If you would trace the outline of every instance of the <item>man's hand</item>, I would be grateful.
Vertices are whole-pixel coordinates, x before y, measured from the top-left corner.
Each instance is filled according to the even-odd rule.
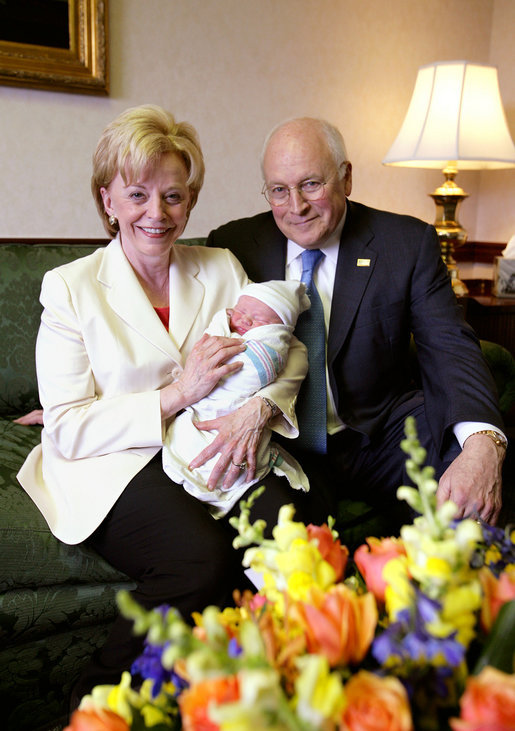
[[[195,469],[203,464],[219,452],[220,456],[212,471],[207,484],[208,490],[213,490],[222,476],[225,475],[222,487],[227,490],[233,485],[241,471],[246,471],[246,481],[254,479],[256,467],[256,454],[263,430],[271,415],[271,409],[261,398],[255,397],[231,414],[216,419],[199,422],[195,424],[198,429],[205,430],[217,430],[218,434],[212,443],[199,454],[189,465],[189,469]]]
[[[43,409],[38,409],[30,412],[14,420],[14,423],[25,425],[43,425]]]
[[[462,452],[451,464],[440,479],[437,494],[438,506],[447,500],[452,500],[458,507],[457,518],[467,517],[480,518],[492,525],[496,524],[501,508],[502,478],[501,470],[505,455],[505,449],[495,444],[488,436],[480,434],[472,434],[464,443]]]

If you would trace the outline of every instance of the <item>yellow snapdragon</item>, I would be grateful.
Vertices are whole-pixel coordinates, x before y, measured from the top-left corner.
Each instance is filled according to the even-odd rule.
[[[310,654],[298,658],[297,663],[301,673],[295,681],[296,701],[296,710],[299,717],[316,728],[326,728],[329,721],[338,724],[346,705],[345,694],[340,675],[330,671],[329,664],[326,657],[320,654]]]
[[[442,606],[438,619],[425,625],[432,636],[443,638],[456,631],[456,640],[466,648],[475,635],[476,618],[476,612],[481,608],[482,596],[480,581],[476,579],[468,583],[449,589],[441,600]]]
[[[138,693],[131,688],[131,683],[132,679],[130,673],[126,671],[122,675],[121,680],[119,684],[111,688],[107,696],[107,700],[106,707],[121,716],[130,726],[132,722],[133,716],[132,708],[139,706],[139,698]]]
[[[400,556],[389,561],[385,566],[383,570],[383,576],[386,582],[385,595],[385,603],[387,612],[390,620],[394,621],[400,611],[412,606],[415,600],[415,591],[410,579],[408,568],[408,562],[406,556]]]

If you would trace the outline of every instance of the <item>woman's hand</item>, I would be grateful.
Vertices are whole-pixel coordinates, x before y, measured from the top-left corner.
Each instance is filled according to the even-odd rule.
[[[220,457],[212,471],[207,484],[208,490],[213,490],[224,473],[225,477],[222,485],[222,489],[229,489],[236,480],[241,471],[246,470],[246,481],[254,479],[256,468],[256,454],[263,430],[272,415],[272,410],[262,398],[254,397],[241,407],[232,413],[216,419],[198,422],[194,425],[201,430],[217,430],[218,434],[212,443],[199,454],[189,465],[189,469],[196,469],[218,453]]]
[[[220,380],[224,377],[239,370],[243,366],[242,362],[227,363],[226,361],[244,351],[246,346],[242,340],[204,334],[195,345],[186,360],[184,369],[179,379],[160,391],[161,403],[161,412],[164,419],[174,415],[184,408],[196,402],[210,393]]]

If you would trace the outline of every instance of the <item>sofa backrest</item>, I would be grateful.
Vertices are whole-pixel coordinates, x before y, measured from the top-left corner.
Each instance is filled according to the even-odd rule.
[[[39,299],[42,278],[46,271],[91,253],[99,247],[100,243],[89,243],[85,240],[78,243],[1,243],[0,248],[0,415],[14,418],[39,407],[35,362],[35,345],[42,309]],[[205,238],[187,238],[178,242],[187,245],[204,245]]]

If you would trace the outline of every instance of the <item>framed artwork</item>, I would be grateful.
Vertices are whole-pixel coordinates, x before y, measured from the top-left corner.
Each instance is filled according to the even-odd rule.
[[[102,95],[109,94],[108,75],[108,40],[107,36],[108,0],[0,0],[0,84],[69,92]]]

